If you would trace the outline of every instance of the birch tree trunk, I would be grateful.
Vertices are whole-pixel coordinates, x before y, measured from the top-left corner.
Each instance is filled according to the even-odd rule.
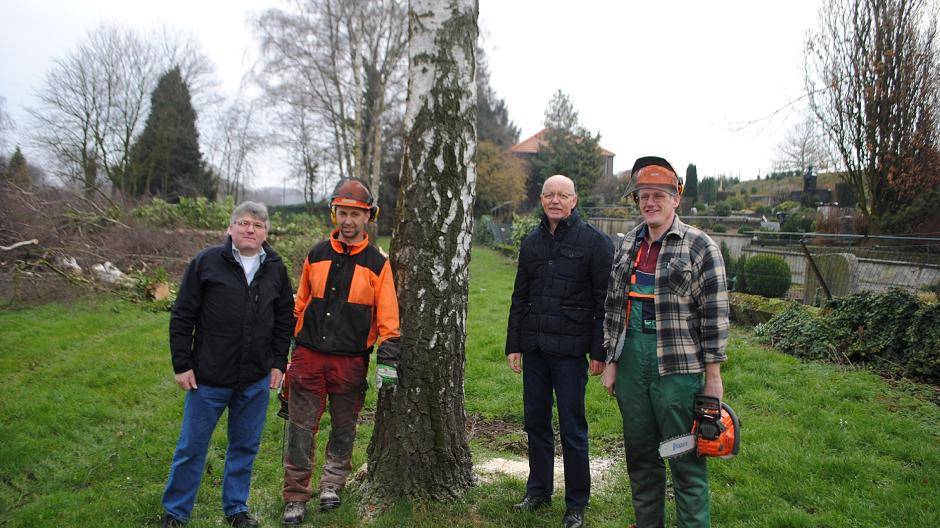
[[[397,389],[380,391],[373,437],[368,449],[369,470],[365,496],[372,502],[387,504],[399,498],[449,500],[460,497],[473,483],[471,458],[467,437],[463,390],[469,264],[476,176],[474,163],[476,108],[475,57],[478,7],[477,0],[411,0],[409,7],[409,75],[405,122],[406,133],[396,225],[390,250],[401,310],[402,356]]]

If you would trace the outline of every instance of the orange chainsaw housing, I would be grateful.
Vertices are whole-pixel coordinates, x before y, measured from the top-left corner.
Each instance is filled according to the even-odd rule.
[[[702,456],[718,457],[727,459],[733,457],[738,453],[740,442],[740,424],[734,411],[726,403],[721,403],[720,427],[721,431],[716,439],[707,439],[701,435],[697,435],[697,455]],[[699,423],[697,419],[693,424],[692,434],[697,434]]]

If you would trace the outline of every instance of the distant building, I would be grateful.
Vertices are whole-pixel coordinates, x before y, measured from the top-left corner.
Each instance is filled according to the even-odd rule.
[[[545,136],[551,129],[545,128],[532,136],[509,148],[510,152],[519,157],[526,160],[537,155],[541,148],[548,143]],[[613,161],[615,154],[601,146],[600,151],[604,159],[604,171],[602,175],[603,177],[613,176]]]

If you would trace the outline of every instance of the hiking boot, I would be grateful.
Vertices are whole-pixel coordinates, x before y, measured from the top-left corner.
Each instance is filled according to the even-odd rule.
[[[230,516],[225,517],[228,524],[236,528],[257,528],[259,525],[256,519],[247,512],[240,512]]]
[[[526,495],[520,503],[513,505],[513,508],[522,511],[535,511],[543,507],[550,506],[551,504],[551,497],[535,496]]]
[[[325,487],[320,492],[319,501],[320,499],[320,512],[327,511],[337,508],[341,505],[341,500],[335,488],[331,487]]]
[[[184,526],[184,523],[171,515],[169,513],[165,513],[161,521],[161,528],[175,528]]]
[[[292,526],[293,525],[300,525],[303,521],[306,511],[306,502],[293,501],[286,503],[284,510],[282,521],[284,525]]]
[[[583,511],[579,510],[569,509],[565,512],[563,519],[563,528],[581,528],[584,526],[583,517]]]

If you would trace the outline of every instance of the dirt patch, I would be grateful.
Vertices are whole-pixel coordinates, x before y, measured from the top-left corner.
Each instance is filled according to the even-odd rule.
[[[157,229],[137,222],[103,198],[95,199],[54,188],[26,191],[3,183],[0,187],[0,210],[4,210],[4,221],[0,228],[0,245],[11,249],[0,250],[0,307],[17,308],[41,304],[52,301],[64,301],[102,289],[91,270],[93,265],[110,262],[126,273],[151,273],[158,268],[164,268],[172,282],[177,282],[189,260],[202,249],[223,240],[223,232]],[[82,271],[74,271],[63,261],[72,258]],[[36,242],[12,247],[32,240]]]

